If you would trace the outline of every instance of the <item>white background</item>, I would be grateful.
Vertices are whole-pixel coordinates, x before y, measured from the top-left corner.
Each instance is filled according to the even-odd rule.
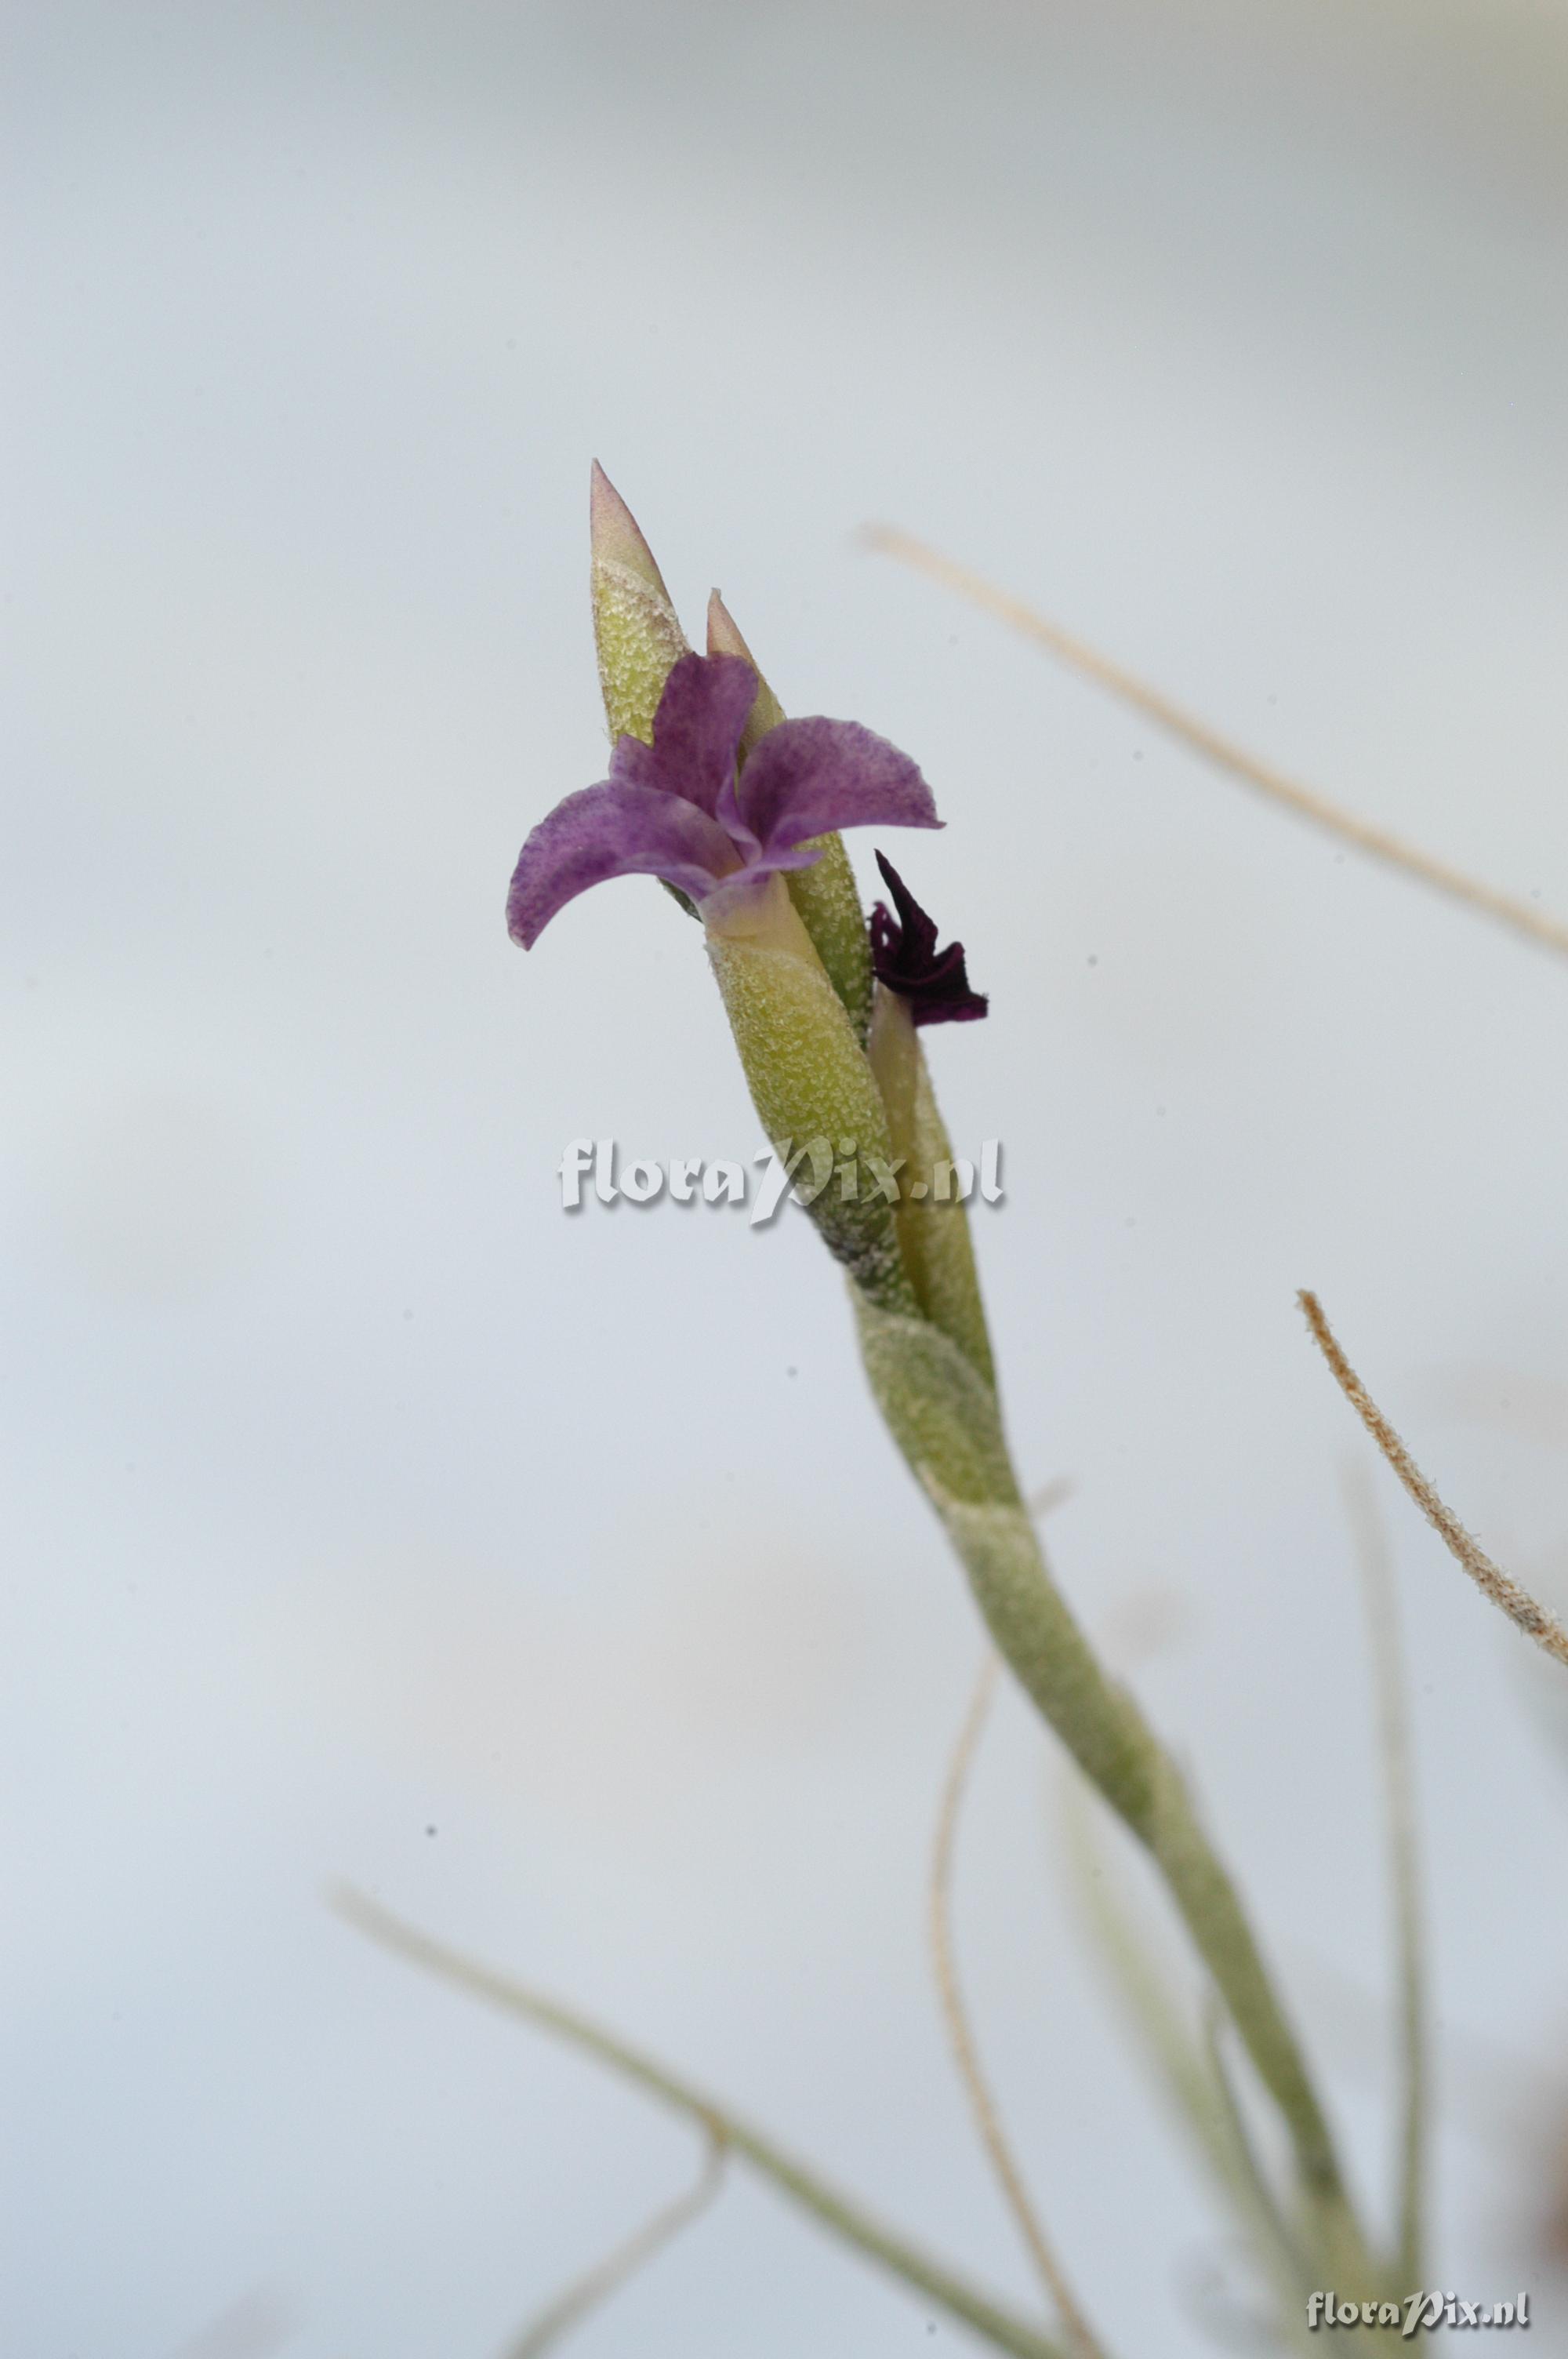
[[[613,1134],[628,1155],[750,1155],[758,1137],[694,929],[651,884],[623,882],[575,905],[524,960],[501,923],[506,876],[528,826],[604,763],[585,592],[587,462],[597,452],[633,504],[693,625],[717,581],[788,708],[862,718],[921,759],[950,825],[903,864],[994,1000],[989,1022],[927,1037],[956,1138],[1006,1140],[1009,1199],[977,1227],[1026,1479],[1075,1478],[1052,1535],[1064,1584],[1192,1766],[1314,2041],[1361,2178],[1384,2202],[1390,2125],[1377,2044],[1388,1961],[1364,1631],[1338,1486],[1358,1437],[1292,1306],[1307,1283],[1459,1512],[1521,1576],[1550,1589],[1568,1541],[1567,967],[1251,800],[995,624],[852,543],[871,516],[914,529],[1028,595],[1260,751],[1457,863],[1568,912],[1563,509],[1568,16],[1558,5],[841,1],[51,6],[8,29],[9,745],[5,763],[5,2121],[0,2345],[7,2359],[487,2359],[556,2287],[683,2182],[694,2139],[590,2065],[410,1972],[332,1919],[321,1893],[345,1875],[446,1937],[571,1995],[705,2080],[1021,2301],[1031,2287],[954,2090],[923,1954],[923,1881],[936,1788],[980,1646],[958,1577],[862,1393],[840,1288],[806,1223],[659,1207],[561,1216],[554,1166],[570,1137]],[[1470,2299],[1535,2287],[1538,2351],[1568,2350],[1553,2149],[1568,2136],[1568,1698],[1383,1483],[1410,1636],[1445,2071],[1439,2277]],[[1117,2353],[1184,2359],[1223,2237],[1100,1990],[1060,1874],[1046,1743],[1010,1700],[980,1764],[959,1878],[962,1945],[984,2040],[1049,2221]],[[580,2333],[582,2358],[868,2359],[971,2346],[739,2175],[714,2213]]]

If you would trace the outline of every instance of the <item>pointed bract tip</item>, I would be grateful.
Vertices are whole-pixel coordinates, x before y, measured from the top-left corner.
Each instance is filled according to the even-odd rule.
[[[707,647],[709,656],[723,654],[738,656],[757,669],[751,651],[725,604],[719,590],[715,589],[710,594],[707,617]]]
[[[758,683],[758,692],[741,747],[741,760],[748,759],[761,739],[784,719],[784,711],[717,588],[710,593],[707,620],[707,647],[709,657],[729,656],[739,658],[750,668]]]
[[[668,595],[653,554],[632,513],[596,459],[592,462],[590,479],[590,543],[593,559],[612,561],[645,582],[668,603]]]

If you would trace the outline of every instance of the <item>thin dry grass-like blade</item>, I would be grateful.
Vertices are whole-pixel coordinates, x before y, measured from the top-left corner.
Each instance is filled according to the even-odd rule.
[[[1014,2359],[1068,2359],[1057,2342],[1001,2301],[890,2226],[764,2134],[676,2073],[571,2006],[464,1955],[399,1919],[361,1892],[341,1886],[329,1896],[338,1914],[381,1945],[472,1995],[571,2043],[708,2131],[825,2226]]]
[[[1314,1294],[1303,1288],[1297,1296],[1314,1336],[1335,1378],[1400,1481],[1476,1585],[1525,1633],[1557,1660],[1568,1666],[1568,1630],[1489,1558],[1459,1522],[1416,1465],[1396,1430],[1375,1403],[1346,1357]]]
[[[1386,1796],[1403,2084],[1398,2170],[1400,2281],[1412,2288],[1422,2283],[1430,2076],[1424,1930],[1411,1736],[1395,1586],[1386,1536],[1367,1469],[1358,1462],[1345,1471],[1346,1500],[1363,1578],[1377,1684],[1379,1743]]]
[[[1568,954],[1568,925],[1523,898],[1503,892],[1353,813],[1242,748],[1127,669],[1016,597],[897,527],[875,524],[863,530],[867,545],[944,584],[1044,647],[1243,784],[1364,853],[1562,954]]]
[[[1257,2217],[1269,2240],[1299,2278],[1306,2274],[1282,2210],[1254,2143],[1226,2061],[1223,2041],[1227,2020],[1218,1995],[1210,1993],[1204,2009],[1205,2046],[1214,2088],[1221,2105],[1229,2144]]]
[[[1082,2311],[1043,2224],[1001,2123],[996,2101],[981,2062],[958,1975],[952,1924],[951,1888],[957,1825],[964,1792],[996,1688],[1000,1658],[992,1652],[983,1662],[950,1762],[940,1803],[932,1859],[929,1919],[932,1952],[938,1994],[952,2050],[982,2146],[1039,2276],[1056,2308],[1073,2359],[1104,2359],[1102,2347]]]
[[[240,2300],[192,2338],[181,2343],[170,2359],[269,2359],[294,2336],[298,2321],[286,2304],[276,2295],[258,2289]]]
[[[507,2347],[503,2359],[542,2359],[569,2331],[606,2300],[712,2204],[722,2184],[727,2146],[720,2133],[710,2131],[708,2146],[697,2179],[677,2199],[663,2206],[640,2228],[565,2289]]]
[[[1278,2206],[1258,2172],[1249,2140],[1239,2134],[1234,2095],[1217,2067],[1210,2043],[1200,2043],[1189,2027],[1185,2007],[1167,1981],[1148,1928],[1140,1925],[1119,1884],[1116,1861],[1097,1815],[1097,1799],[1076,1772],[1062,1779],[1061,1795],[1066,1862],[1075,1896],[1109,1984],[1143,2046],[1172,2109],[1235,2216],[1274,2296],[1276,2325],[1284,2347],[1308,2356],[1320,2341],[1305,2328],[1303,2264],[1293,2240],[1281,2235]]]

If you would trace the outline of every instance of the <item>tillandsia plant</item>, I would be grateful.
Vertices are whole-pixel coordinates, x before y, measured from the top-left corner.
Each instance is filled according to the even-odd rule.
[[[867,1376],[884,1423],[947,1537],[1000,1658],[1071,1759],[1151,1859],[1193,1944],[1208,1989],[1206,2038],[1187,2030],[1105,1886],[1094,1897],[1102,1950],[1250,2248],[1270,2304],[1260,2348],[1311,2349],[1310,2304],[1328,2288],[1374,2331],[1400,2331],[1422,2254],[1423,2125],[1419,1976],[1406,1978],[1407,2083],[1396,2235],[1375,2235],[1352,2196],[1314,2077],[1242,1903],[1179,1770],[1130,1693],[1107,1673],[1055,1583],[1013,1466],[967,1216],[922,1039],[927,1027],[984,1017],[961,945],[949,943],[881,850],[876,853],[887,897],[866,916],[841,837],[848,828],[940,828],[933,792],[912,757],[855,722],[786,718],[717,592],[708,606],[705,651],[690,649],[653,555],[626,506],[596,466],[591,493],[591,603],[611,748],[607,777],[557,803],[527,837],[510,886],[508,928],[528,950],[568,901],[612,877],[654,876],[697,922],[758,1116],[786,1169],[801,1142],[832,1141],[835,1183],[800,1195],[845,1277]],[[892,2270],[987,2343],[1025,2359],[1105,2359],[1105,2347],[1069,2290],[1007,2148],[958,2002],[944,1911],[957,1802],[983,1701],[962,1739],[941,1821],[934,1883],[934,1937],[948,2020],[981,2131],[1056,2316],[1045,2327],[899,2234],[722,2106],[565,2006],[471,1963],[361,1900],[345,1903],[358,1921],[412,1957],[594,2051],[706,2128],[711,2154],[697,2192],[660,2222],[689,2218],[730,2152],[746,2158],[831,2229]],[[512,2356],[539,2351],[667,2230],[659,2223],[549,2311]],[[1257,2156],[1227,2058],[1243,2053],[1278,2118],[1284,2162],[1276,2173]],[[1413,1898],[1402,1919],[1415,1958]]]
[[[936,927],[880,853],[891,902],[865,920],[840,835],[849,826],[938,827],[933,794],[913,759],[857,723],[784,717],[716,592],[708,613],[707,653],[690,652],[653,555],[626,507],[596,467],[591,498],[593,612],[605,708],[613,745],[608,778],[562,800],[528,836],[513,878],[507,913],[513,937],[528,949],[568,898],[609,878],[639,872],[660,877],[696,914],[758,1114],[779,1154],[817,1136],[840,1141],[855,1165],[848,1182],[815,1195],[810,1214],[847,1276],[867,1376],[888,1429],[944,1527],[1001,1658],[1076,1762],[1152,1858],[1205,1964],[1217,1997],[1282,2119],[1294,2164],[1282,2231],[1306,2287],[1334,2285],[1361,2299],[1393,2292],[1392,2267],[1359,2221],[1307,2062],[1242,1907],[1176,1767],[1130,1694],[1106,1674],[1052,1578],[1011,1459],[966,1212],[935,1184],[951,1155],[920,1036],[928,1024],[983,1016],[986,1002],[969,987],[961,947],[938,950]]]

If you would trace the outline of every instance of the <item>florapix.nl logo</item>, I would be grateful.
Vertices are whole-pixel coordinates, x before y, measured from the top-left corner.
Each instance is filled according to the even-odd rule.
[[[564,1211],[579,1213],[590,1201],[608,1207],[622,1201],[642,1207],[663,1201],[746,1209],[752,1227],[772,1223],[785,1200],[806,1209],[832,1190],[841,1201],[961,1205],[975,1198],[993,1206],[1004,1201],[1000,1139],[982,1140],[979,1163],[957,1155],[912,1172],[906,1158],[861,1149],[854,1140],[817,1137],[798,1145],[789,1140],[758,1148],[746,1164],[730,1158],[678,1158],[622,1159],[614,1138],[572,1140],[557,1166]]]

